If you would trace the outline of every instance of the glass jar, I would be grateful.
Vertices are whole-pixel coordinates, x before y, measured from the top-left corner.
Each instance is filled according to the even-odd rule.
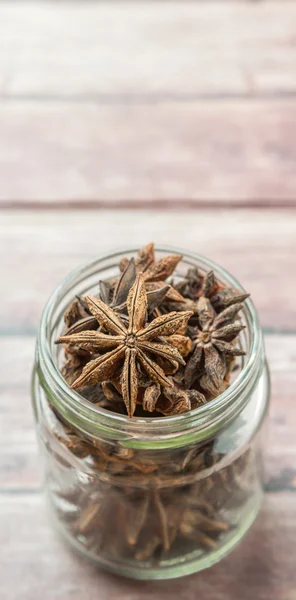
[[[263,493],[263,454],[265,442],[264,426],[270,395],[270,386],[262,336],[255,309],[250,299],[246,302],[242,318],[246,326],[239,341],[248,354],[240,359],[240,369],[227,390],[214,400],[192,411],[177,416],[154,418],[132,418],[100,408],[69,388],[58,368],[60,346],[53,344],[63,330],[63,313],[77,294],[97,293],[98,280],[118,275],[118,263],[123,256],[133,257],[138,249],[101,257],[69,275],[55,291],[49,300],[42,317],[38,336],[32,389],[38,436],[45,461],[45,484],[50,505],[58,528],[76,549],[109,570],[138,579],[157,579],[177,577],[201,570],[218,561],[234,547],[246,532],[258,513]],[[222,268],[197,255],[186,253],[177,268],[177,276],[184,276],[188,268],[193,266],[205,271],[213,269],[221,283],[241,289],[239,283]],[[183,252],[170,248],[156,248],[158,257],[174,252]]]

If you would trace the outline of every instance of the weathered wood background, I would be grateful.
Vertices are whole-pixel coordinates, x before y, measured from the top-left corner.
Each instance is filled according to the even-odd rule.
[[[179,598],[183,600],[296,600],[296,246],[296,2],[289,0],[250,2],[241,0],[117,1],[7,1],[0,2],[0,351],[1,355],[0,444],[0,598],[4,600],[143,600]],[[153,240],[198,251],[223,264],[239,278],[254,297],[264,329],[273,385],[268,454],[268,479],[265,504],[256,524],[236,551],[209,571],[174,582],[142,583],[126,581],[104,573],[73,555],[53,532],[47,518],[41,487],[41,477],[30,405],[29,382],[34,350],[34,340],[42,307],[54,287],[72,267],[114,247],[144,243]]]

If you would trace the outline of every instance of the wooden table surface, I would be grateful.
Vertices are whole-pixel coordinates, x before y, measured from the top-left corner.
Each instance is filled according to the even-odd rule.
[[[253,2],[216,0],[206,1],[44,1],[34,2],[6,0],[0,3],[0,250],[2,274],[0,281],[1,425],[0,446],[0,598],[4,600],[196,600],[296,600],[296,232],[296,2],[287,0]],[[54,533],[49,523],[41,487],[42,473],[38,458],[30,400],[29,381],[34,351],[34,341],[41,312],[50,292],[72,267],[114,247],[142,244],[152,240],[205,254],[228,268],[253,295],[264,330],[273,386],[267,459],[268,479],[262,513],[238,549],[209,571],[172,582],[132,582],[105,573],[75,556]]]

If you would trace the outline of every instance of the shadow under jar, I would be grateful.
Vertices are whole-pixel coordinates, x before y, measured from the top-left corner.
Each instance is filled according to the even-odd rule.
[[[263,454],[265,443],[265,423],[270,393],[269,378],[261,331],[253,304],[249,299],[243,310],[242,320],[246,326],[239,341],[247,355],[241,358],[232,383],[219,397],[192,411],[174,417],[144,418],[131,418],[99,408],[69,388],[59,371],[62,350],[54,344],[64,328],[63,314],[76,295],[98,292],[98,280],[118,276],[118,263],[123,256],[133,257],[137,250],[129,250],[100,258],[70,274],[55,291],[49,300],[42,317],[38,337],[32,389],[38,436],[45,464],[45,483],[50,505],[58,528],[77,550],[107,569],[126,576],[141,579],[161,579],[176,577],[199,571],[218,561],[236,545],[251,525],[259,510],[263,492]],[[204,272],[213,269],[221,283],[241,289],[239,283],[219,266],[197,255],[185,253],[175,273],[182,279],[189,267],[197,267]],[[157,248],[157,256],[161,257],[177,250],[170,248]]]

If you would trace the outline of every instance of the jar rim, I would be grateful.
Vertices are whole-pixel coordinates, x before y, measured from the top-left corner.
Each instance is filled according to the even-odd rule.
[[[135,436],[145,439],[157,438],[158,440],[180,435],[193,430],[215,429],[223,423],[228,421],[236,405],[237,412],[246,392],[250,390],[257,379],[262,363],[263,338],[256,310],[252,300],[248,299],[244,304],[243,312],[248,326],[250,337],[249,351],[246,356],[245,364],[238,375],[228,388],[216,398],[201,406],[191,411],[178,415],[155,418],[131,417],[115,413],[94,405],[68,386],[55,362],[51,349],[51,330],[50,325],[54,310],[58,305],[64,290],[88,269],[97,266],[105,260],[117,259],[123,254],[134,254],[140,249],[132,247],[119,249],[111,253],[106,253],[72,270],[59,284],[49,298],[42,314],[37,340],[37,366],[39,379],[46,392],[65,412],[74,426],[73,418],[79,424],[80,428],[93,433],[96,429],[121,433],[126,437]],[[226,280],[229,285],[245,292],[244,288],[233,276],[220,265],[201,255],[170,246],[160,246],[156,245],[154,250],[168,254],[175,253],[204,266],[209,270],[214,270],[217,275]]]

